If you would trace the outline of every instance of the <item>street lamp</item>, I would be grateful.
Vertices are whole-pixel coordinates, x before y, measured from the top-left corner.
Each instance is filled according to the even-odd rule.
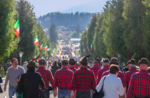
[[[23,52],[19,52],[20,62],[20,67],[21,65]]]
[[[118,52],[119,64],[120,62],[120,58],[121,56]]]

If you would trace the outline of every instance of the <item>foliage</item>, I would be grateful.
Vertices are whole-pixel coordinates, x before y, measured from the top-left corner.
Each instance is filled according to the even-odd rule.
[[[52,23],[49,29],[49,37],[53,45],[52,44],[53,48],[55,48],[57,42],[58,36],[57,32],[56,31],[56,27],[54,23],[52,21]]]
[[[80,25],[78,23],[76,27],[76,32],[79,34],[81,31]]]
[[[18,42],[19,42],[19,38],[17,38],[15,39],[14,27],[13,27],[15,22],[14,17],[14,16],[16,13],[14,9],[14,1],[12,0],[1,0],[0,3],[0,46],[1,44],[0,49],[0,62],[6,57],[10,56],[10,55],[15,48],[16,50],[17,46]]]
[[[75,31],[71,33],[71,38],[79,38],[79,33]]]

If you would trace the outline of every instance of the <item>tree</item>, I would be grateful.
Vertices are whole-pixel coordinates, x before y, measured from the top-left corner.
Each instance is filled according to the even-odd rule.
[[[104,39],[104,44],[106,45],[107,51],[107,55],[111,56],[110,57],[114,56],[118,56],[118,54],[121,54],[122,58],[127,62],[127,52],[128,52],[125,46],[124,39],[123,41],[123,36],[124,28],[122,28],[126,25],[123,24],[124,20],[122,16],[123,10],[123,4],[124,6],[123,1],[125,0],[112,0],[111,2],[107,2],[106,6],[105,4],[104,13],[104,27],[105,31],[103,35]]]
[[[139,59],[142,57],[145,57],[147,53],[142,51],[145,51],[143,44],[144,37],[143,36],[145,31],[143,25],[144,27],[144,22],[143,22],[146,16],[146,9],[142,2],[143,1],[145,0],[124,0],[124,9],[123,16],[126,24],[125,27],[126,28],[123,33],[123,36],[125,44],[128,50],[129,48],[130,52],[130,56],[132,56],[135,52],[136,54],[136,58]]]
[[[76,32],[79,34],[81,30],[79,23],[78,23],[76,27]]]
[[[20,23],[20,35],[21,39],[19,43],[18,49],[16,50],[15,51],[15,57],[18,57],[18,54],[21,50],[24,54],[23,55],[23,60],[31,60],[29,59],[33,58],[34,55],[38,53],[35,52],[38,51],[37,48],[38,50],[37,46],[34,45],[34,40],[37,30],[37,26],[36,22],[35,13],[33,11],[33,6],[31,6],[31,4],[24,0],[20,0],[16,2],[16,10],[18,11]]]
[[[89,23],[88,32],[86,36],[87,38],[87,48],[90,49],[91,49],[91,44],[92,44],[95,31],[96,24],[97,20],[97,14],[94,14],[92,18],[90,25]],[[91,52],[90,52],[91,54],[93,53]]]
[[[94,57],[96,57],[96,56],[100,58],[103,57],[108,57],[106,53],[106,47],[103,42],[103,35],[105,30],[104,29],[104,24],[103,20],[104,22],[103,14],[102,12],[102,14],[98,14],[98,19],[96,24],[94,37],[93,40],[94,53]]]
[[[55,47],[56,42],[57,44],[58,35],[56,31],[56,27],[54,23],[52,21],[52,23],[49,29],[49,37],[52,43],[53,43],[53,47]]]
[[[19,38],[17,38],[15,39],[14,27],[13,27],[15,23],[14,16],[16,13],[14,7],[14,1],[12,0],[1,0],[0,3],[0,46],[1,44],[0,49],[0,61],[3,61],[1,60],[5,58],[3,57],[7,57],[11,55],[9,54],[11,54],[13,50],[17,48],[17,45],[19,41]]]
[[[79,38],[79,33],[78,33],[75,31],[71,33],[71,38]]]

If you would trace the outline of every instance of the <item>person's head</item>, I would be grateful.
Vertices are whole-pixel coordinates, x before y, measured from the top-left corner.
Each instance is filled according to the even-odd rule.
[[[150,73],[150,67],[148,67],[147,72]]]
[[[106,58],[103,63],[103,66],[109,66],[109,60],[110,59]]]
[[[25,60],[24,65],[26,65],[27,67],[28,63],[27,60],[26,62]]]
[[[122,69],[124,74],[125,73],[130,70],[129,69],[128,67],[127,67],[125,67]]]
[[[100,59],[99,58],[95,58],[94,63],[94,65],[100,65]]]
[[[62,60],[62,67],[68,67],[68,60]]]
[[[15,58],[14,58],[11,60],[13,67],[17,67],[18,63],[18,60]]]
[[[57,61],[60,63],[60,60]]]
[[[140,70],[147,70],[149,65],[149,60],[148,62],[147,58],[141,58],[138,63]]]
[[[49,66],[51,66],[51,61],[48,62]]]
[[[110,74],[115,74],[117,77],[119,70],[119,69],[118,65],[112,64],[111,63],[110,70]]]
[[[119,65],[118,59],[115,57],[111,58],[111,59],[109,63],[111,65],[112,64]]]
[[[75,59],[71,58],[70,60],[69,58],[69,66],[75,66],[76,62]]]
[[[39,62],[39,66],[41,67],[45,67],[46,66],[46,62],[45,59],[40,59]]]
[[[35,71],[35,67],[36,67],[35,61],[34,63],[32,60],[30,60],[27,66],[29,72],[30,71]]]
[[[87,67],[88,63],[88,57],[90,57],[90,55],[86,56],[85,56],[80,59],[80,63],[81,67]]]
[[[55,60],[53,64],[53,65],[58,66],[58,62]]]
[[[130,59],[132,60],[129,60],[127,64],[129,69],[136,68],[136,63],[135,59]]]

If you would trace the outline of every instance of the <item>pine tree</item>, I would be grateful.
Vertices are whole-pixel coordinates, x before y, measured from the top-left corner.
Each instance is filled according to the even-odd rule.
[[[124,0],[124,9],[123,16],[125,20],[126,25],[127,24],[123,33],[124,43],[125,41],[126,46],[130,51],[130,55],[134,55],[132,54],[136,53],[136,58],[139,59],[142,57],[145,57],[146,53],[143,53],[144,49],[142,40],[143,42],[144,38],[143,40],[144,31],[143,27],[144,25],[143,20],[145,19],[146,15],[146,9],[142,2],[143,1],[145,0]]]
[[[92,44],[95,31],[96,24],[97,20],[97,15],[95,13],[92,18],[90,25],[89,23],[88,32],[86,36],[87,38],[87,48],[90,49],[91,49],[91,44]],[[91,50],[90,53],[92,54]]]
[[[52,43],[53,43],[53,47],[55,47],[56,43],[57,43],[58,35],[56,31],[56,27],[54,23],[52,21],[52,23],[49,29],[49,37]]]
[[[37,29],[38,31],[36,22],[35,13],[33,11],[33,6],[31,6],[31,4],[24,0],[20,0],[16,2],[16,10],[18,11],[20,23],[20,32],[21,42],[20,40],[18,48],[15,52],[15,57],[18,57],[18,54],[21,50],[24,54],[23,55],[23,60],[28,60],[32,59],[35,54],[40,54],[36,52],[38,51],[38,49],[37,51],[38,47],[34,45],[34,39],[37,31]]]

